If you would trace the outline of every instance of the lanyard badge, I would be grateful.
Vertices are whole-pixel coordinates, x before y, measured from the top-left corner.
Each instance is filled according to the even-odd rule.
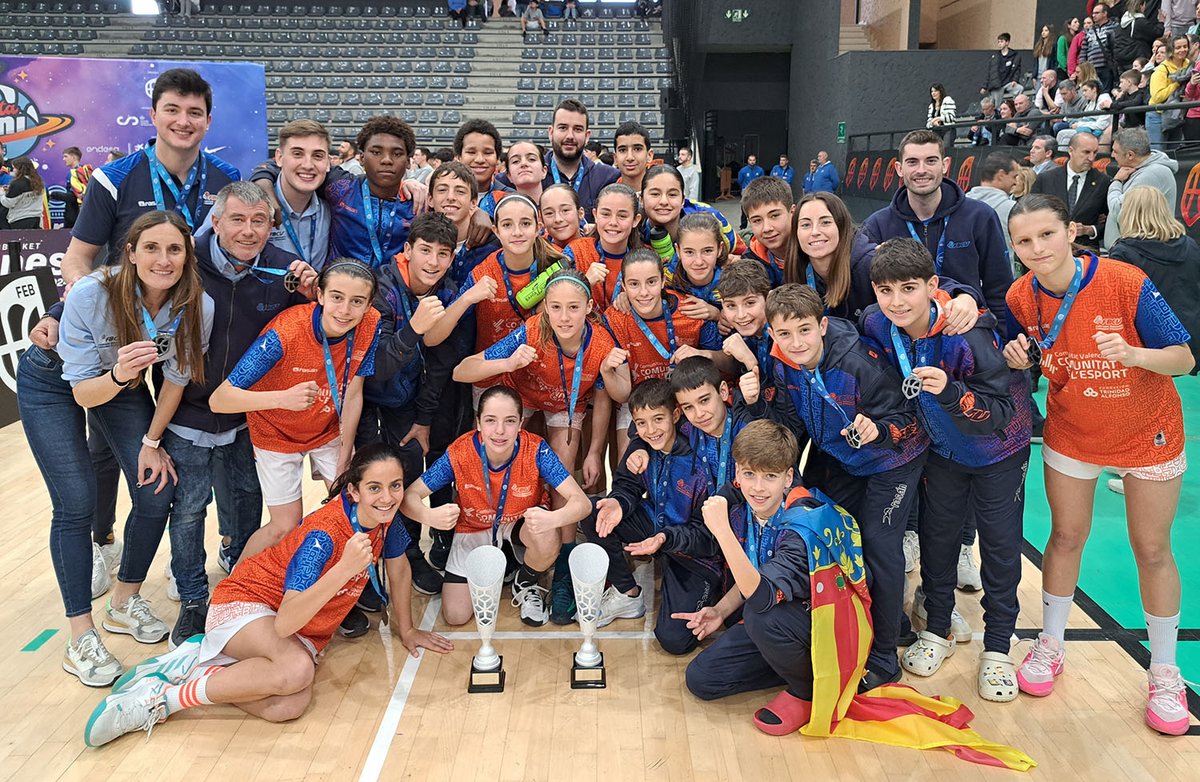
[[[1063,298],[1058,311],[1051,325],[1051,331],[1047,334],[1042,328],[1041,299],[1039,294],[1043,291],[1035,275],[1032,281],[1037,309],[1037,328],[1040,338],[1037,342],[1030,339],[1027,350],[1027,354],[1031,362],[1036,365],[1040,364],[1043,352],[1052,348],[1059,335],[1067,317],[1082,286],[1083,266],[1080,260],[1074,258],[1075,270],[1070,285]]]

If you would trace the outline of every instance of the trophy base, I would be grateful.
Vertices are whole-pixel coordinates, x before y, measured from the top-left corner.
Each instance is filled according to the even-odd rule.
[[[597,689],[606,688],[606,671],[603,660],[603,655],[601,652],[601,661],[595,666],[581,666],[573,662],[571,672],[570,685],[572,689]]]
[[[468,693],[499,693],[504,691],[506,673],[503,669],[503,656],[500,656],[500,665],[489,671],[478,670],[473,665],[469,676]]]

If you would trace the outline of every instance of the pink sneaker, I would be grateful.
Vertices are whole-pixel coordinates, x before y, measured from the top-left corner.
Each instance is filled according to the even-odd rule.
[[[1178,666],[1163,664],[1152,664],[1148,672],[1149,684],[1149,699],[1145,715],[1146,723],[1157,732],[1170,735],[1183,735],[1188,731],[1189,719],[1184,683]]]
[[[1039,633],[1036,644],[1026,656],[1018,668],[1017,673],[1018,686],[1021,691],[1037,697],[1048,696],[1053,690],[1055,677],[1062,673],[1065,659],[1065,651],[1057,640],[1043,633]]]

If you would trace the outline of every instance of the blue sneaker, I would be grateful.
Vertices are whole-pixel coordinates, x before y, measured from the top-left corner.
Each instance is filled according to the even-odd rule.
[[[117,680],[113,687],[114,693],[128,689],[141,680],[151,676],[159,678],[173,686],[183,683],[200,664],[201,646],[205,636],[201,634],[196,634],[177,645],[174,650],[166,654],[150,658],[131,668]]]
[[[557,576],[553,579],[550,592],[551,604],[550,621],[558,625],[567,625],[574,621],[577,608],[571,577],[558,578]]]

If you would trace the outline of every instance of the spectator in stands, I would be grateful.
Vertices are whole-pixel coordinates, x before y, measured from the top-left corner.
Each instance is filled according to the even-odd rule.
[[[837,170],[830,160],[826,151],[822,150],[817,154],[815,171],[810,174],[812,178],[811,187],[807,176],[805,180],[805,193],[816,192],[836,192],[840,183],[840,178]]]
[[[1188,58],[1190,44],[1188,36],[1175,36],[1171,47],[1172,55],[1155,68],[1151,76],[1149,94],[1149,105],[1153,106],[1178,100],[1181,88],[1190,79],[1192,64]],[[1150,143],[1154,149],[1160,149],[1164,142],[1182,140],[1182,122],[1176,123],[1172,112],[1152,111],[1147,113],[1145,124]]]
[[[78,214],[78,210],[83,198],[94,167],[90,165],[82,164],[82,151],[77,147],[72,146],[63,152],[63,162],[68,167],[67,186],[67,194],[64,200],[64,228],[72,228]]]
[[[979,124],[971,127],[967,136],[973,146],[991,145],[999,126]],[[996,104],[990,96],[980,99],[980,115],[978,119],[982,121],[988,121],[1001,118],[996,111]]]
[[[516,0],[490,0],[492,11],[491,18],[495,19],[503,16],[514,17],[518,16]],[[473,6],[477,0],[468,0]],[[482,0],[478,0],[482,9]],[[486,20],[486,16],[482,17]]]
[[[1163,27],[1166,33],[1173,35],[1193,33],[1197,22],[1197,18],[1200,14],[1200,8],[1191,0],[1163,0],[1162,4],[1163,20]],[[1135,5],[1139,0],[1130,0],[1130,6]]]
[[[1069,216],[1076,227],[1076,243],[1094,249],[1099,249],[1101,235],[1108,217],[1107,192],[1111,179],[1104,173],[1093,168],[1098,149],[1098,141],[1090,134],[1078,134],[1072,138],[1068,148],[1068,160],[1065,166],[1053,168],[1039,175],[1031,192],[1055,196],[1067,204]]]
[[[1021,92],[1013,100],[1013,121],[1004,126],[998,144],[1013,146],[1020,146],[1029,143],[1032,138],[1043,123],[1041,114],[1034,109],[1028,96]]]
[[[339,147],[340,167],[353,177],[361,176],[366,172],[359,159],[360,151],[355,140],[345,139],[340,143]]]
[[[427,148],[421,147],[416,147],[413,154],[412,163],[405,175],[405,180],[414,180],[427,185],[429,177],[434,168],[430,165]]]
[[[1114,91],[1112,107],[1114,111],[1120,113],[1120,127],[1142,127],[1145,123],[1145,112],[1126,112],[1127,108],[1146,105],[1148,101],[1148,89],[1140,84],[1144,76],[1138,69],[1132,69],[1124,72],[1120,77],[1118,90]]]
[[[794,175],[794,168],[790,166],[789,157],[785,154],[781,154],[779,158],[779,163],[771,169],[770,175],[785,180],[789,185],[793,185]]]
[[[1126,10],[1114,32],[1112,53],[1119,73],[1129,69],[1136,58],[1149,56],[1154,41],[1161,37],[1164,31],[1163,24],[1156,19],[1146,17],[1144,13],[1147,4],[1145,0],[1129,0]],[[1192,0],[1182,0],[1189,5],[1190,14]]]
[[[563,15],[564,21],[569,20],[573,20],[578,21],[579,18],[576,0],[565,0],[564,4]]]
[[[523,39],[527,36],[527,28],[531,25],[541,28],[544,38],[548,36],[549,32],[547,23],[543,13],[539,6],[538,0],[530,0],[521,16],[521,28]]]
[[[1030,147],[1029,160],[1035,175],[1040,174],[1056,165],[1053,159],[1057,149],[1057,145],[1054,137],[1049,135],[1041,135],[1036,137]]]
[[[989,58],[986,81],[980,91],[981,95],[990,95],[997,104],[1006,97],[1014,95],[1021,91],[1020,80],[1024,69],[1020,52],[1008,48],[1012,37],[1006,32],[1001,32],[996,39],[997,50]]]
[[[966,192],[966,197],[986,204],[995,211],[999,219],[1006,247],[1011,245],[1007,228],[1008,216],[1015,202],[1012,195],[1012,191],[1017,182],[1020,166],[1015,158],[1007,152],[996,151],[987,155],[982,162],[980,177],[980,184]]]
[[[1066,78],[1073,68],[1069,68],[1069,54],[1072,42],[1081,31],[1081,24],[1078,17],[1074,17],[1064,23],[1062,33],[1058,38],[1056,46],[1056,55],[1054,67],[1057,71],[1059,80]]]
[[[700,201],[701,181],[701,168],[694,158],[692,150],[687,147],[682,147],[677,154],[678,165],[677,169],[684,179],[684,197],[694,202]]]
[[[946,94],[945,87],[940,83],[935,83],[930,86],[930,101],[927,111],[927,129],[938,131],[945,125],[953,124],[957,120],[956,105],[954,99]],[[952,144],[955,136],[955,130],[943,131],[943,137],[948,144]]]
[[[10,230],[32,230],[49,228],[46,211],[44,207],[45,186],[32,161],[27,157],[19,157],[12,161],[12,178],[6,187],[0,187],[0,202],[8,211],[7,221]]]
[[[1056,53],[1056,39],[1053,25],[1044,25],[1037,40],[1034,45],[1033,52],[1037,73],[1042,73],[1055,67]]]
[[[1187,109],[1183,128],[1185,141],[1200,140],[1200,107]],[[1185,85],[1183,99],[1185,101],[1200,101],[1200,72],[1194,70]]]
[[[1058,105],[1061,99],[1061,95],[1059,91],[1059,79],[1056,69],[1046,69],[1041,74],[1037,91],[1034,97],[1034,107],[1044,114],[1053,114],[1058,113],[1059,109]]]
[[[1075,75],[1082,52],[1086,36],[1093,26],[1093,21],[1091,15],[1084,17],[1082,29],[1077,32],[1071,42],[1068,52],[1068,67],[1067,74],[1072,77]]]
[[[643,180],[654,159],[654,155],[648,131],[638,122],[623,122],[614,133],[614,164],[620,175],[618,181],[628,186],[637,193],[641,192]]]
[[[590,161],[583,156],[583,147],[590,139],[589,119],[586,106],[576,99],[566,99],[559,103],[554,112],[552,125],[548,130],[552,151],[546,157],[548,173],[542,187],[563,182],[569,183],[579,195],[586,218],[590,223],[598,194],[605,187],[618,179],[619,173],[615,167]]]
[[[1059,145],[1066,145],[1076,132],[1089,132],[1098,139],[1103,139],[1110,135],[1109,131],[1112,121],[1111,113],[1094,116],[1082,117],[1069,123],[1057,133],[1057,141]],[[1111,107],[1112,101],[1111,96],[1101,91],[1100,83],[1095,80],[1090,80],[1081,87],[1082,97],[1085,102],[1082,113],[1088,113],[1105,110]]]
[[[438,150],[430,157],[428,162],[433,169],[438,168],[442,163],[451,162],[454,158],[454,154],[453,149],[444,147]]]
[[[1060,97],[1054,113],[1063,118],[1055,123],[1053,128],[1056,132],[1069,126],[1069,118],[1080,114],[1085,110],[1087,103],[1086,99],[1081,95],[1076,81],[1069,79],[1060,83],[1058,91]]]
[[[1083,45],[1083,58],[1093,65],[1104,90],[1109,90],[1115,81],[1117,69],[1113,53],[1113,46],[1118,26],[1116,20],[1110,19],[1108,6],[1103,3],[1096,3],[1093,7],[1091,16],[1093,21],[1092,29],[1086,33]]]
[[[1178,170],[1178,163],[1160,150],[1152,150],[1146,130],[1133,128],[1120,131],[1114,135],[1112,147],[1112,158],[1119,168],[1108,188],[1107,197],[1109,216],[1105,231],[1104,246],[1111,246],[1117,239],[1121,205],[1126,191],[1140,185],[1146,185],[1157,188],[1166,196],[1168,204],[1177,204],[1177,190],[1175,175]]]
[[[466,0],[447,0],[449,16],[453,19],[459,21],[462,28],[466,28],[469,7]],[[474,11],[479,12],[479,6],[475,4]]]

